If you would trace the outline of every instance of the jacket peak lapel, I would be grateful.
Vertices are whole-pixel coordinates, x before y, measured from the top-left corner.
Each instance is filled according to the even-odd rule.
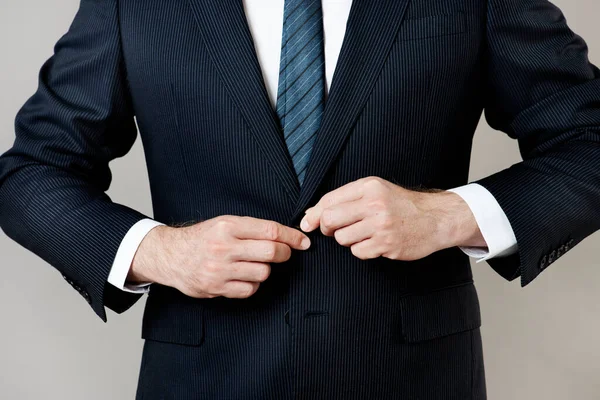
[[[241,112],[255,138],[293,202],[297,200],[299,184],[287,146],[283,137],[277,115],[271,106],[245,13],[242,0],[188,0],[198,27],[201,32],[208,51],[232,98]]]

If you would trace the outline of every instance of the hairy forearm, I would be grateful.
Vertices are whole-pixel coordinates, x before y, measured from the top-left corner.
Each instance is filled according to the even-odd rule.
[[[158,226],[150,230],[140,244],[132,261],[131,267],[127,276],[127,282],[132,284],[147,283],[154,283],[160,280],[161,273],[164,269],[163,265],[166,265],[169,254],[169,248],[165,249],[163,245],[165,241],[165,236],[171,234],[174,228],[166,226]]]
[[[423,191],[422,206],[428,212],[432,214],[438,223],[438,233],[437,238],[442,248],[458,246],[473,247],[486,247],[487,245],[482,235],[475,218],[468,204],[457,194],[452,192],[440,190]]]

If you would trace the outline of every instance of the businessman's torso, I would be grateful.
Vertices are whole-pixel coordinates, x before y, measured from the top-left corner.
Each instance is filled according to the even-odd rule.
[[[155,219],[168,223],[199,221],[226,214],[247,215],[296,225],[303,210],[326,192],[365,176],[378,176],[407,187],[451,188],[467,182],[472,137],[484,106],[485,74],[482,48],[485,25],[485,2],[478,0],[386,1],[372,2],[355,0],[325,111],[303,187],[299,189],[277,121],[266,94],[241,2],[197,0],[172,2],[121,0],[119,11],[123,58],[131,96],[147,160]],[[308,398],[311,394],[382,398],[404,393],[427,393],[434,398],[461,398],[472,395],[471,375],[482,375],[479,329],[479,310],[468,259],[458,248],[447,249],[413,263],[384,259],[360,260],[317,230],[310,235],[313,244],[309,252],[295,252],[289,261],[273,268],[271,276],[253,297],[243,301],[225,298],[190,300],[174,290],[156,285],[151,290],[144,317],[143,336],[148,339],[140,376],[140,396],[181,391],[179,398],[193,398],[190,391],[225,398]],[[440,376],[435,386],[427,384],[430,375]]]

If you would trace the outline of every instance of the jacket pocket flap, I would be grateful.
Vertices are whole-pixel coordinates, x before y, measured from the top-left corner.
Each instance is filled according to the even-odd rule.
[[[401,298],[401,310],[402,334],[405,342],[419,342],[481,327],[480,307],[476,290],[474,284],[471,282],[467,284],[438,290],[422,294],[412,294]]]
[[[400,27],[399,36],[399,40],[407,40],[455,34],[464,32],[466,28],[466,15],[462,12],[458,12],[450,14],[429,16],[421,18],[417,18],[405,19]]]
[[[203,321],[203,308],[198,300],[184,295],[173,289],[158,286],[151,288],[144,311],[142,323],[142,338],[157,341],[196,346],[202,344],[204,336]]]

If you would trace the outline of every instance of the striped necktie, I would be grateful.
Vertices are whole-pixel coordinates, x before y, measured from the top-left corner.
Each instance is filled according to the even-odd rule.
[[[325,66],[322,11],[321,0],[285,0],[283,29],[277,104],[277,111],[283,130],[285,141],[293,162],[300,184],[302,184],[310,156],[313,144],[323,116],[325,96]]]

